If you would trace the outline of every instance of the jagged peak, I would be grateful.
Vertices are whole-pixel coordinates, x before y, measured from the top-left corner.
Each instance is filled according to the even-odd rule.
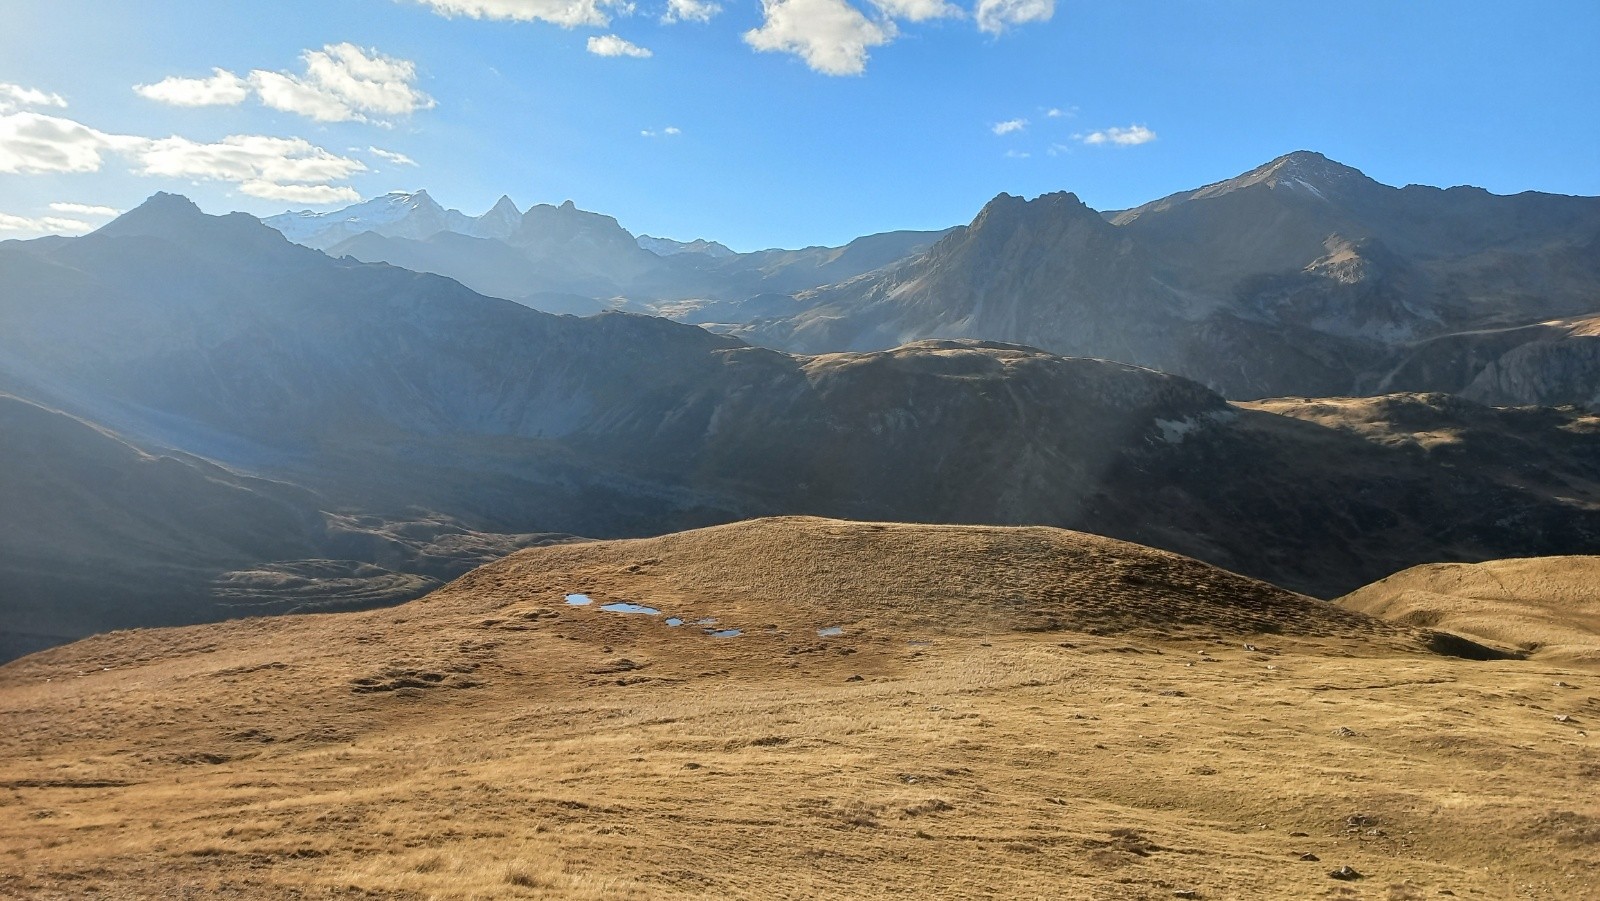
[[[1084,216],[1100,219],[1100,214],[1088,207],[1075,193],[1063,191],[1043,194],[1031,200],[1002,192],[986,204],[972,222],[973,228],[1021,216],[1057,215]]]

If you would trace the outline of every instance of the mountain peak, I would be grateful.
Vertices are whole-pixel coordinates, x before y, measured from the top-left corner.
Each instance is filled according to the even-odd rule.
[[[514,213],[520,214],[521,212],[509,196],[503,194],[497,201],[491,209],[490,212],[503,214]]]
[[[1073,218],[1084,216],[1099,219],[1101,215],[1089,208],[1076,194],[1069,192],[1057,192],[1042,194],[1032,201],[1003,192],[987,203],[972,222],[972,227],[976,228],[1023,217],[1058,216]]]
[[[252,216],[238,211],[218,216],[207,215],[190,199],[182,195],[158,191],[138,206],[119,216],[92,234],[111,237],[154,237],[179,243],[204,242],[242,242],[254,247],[257,242],[267,242],[263,246],[288,245],[279,233]]]
[[[1276,158],[1235,178],[1207,186],[1189,195],[1188,199],[1200,199],[1217,196],[1260,185],[1273,190],[1286,190],[1328,201],[1328,195],[1353,185],[1372,181],[1358,169],[1333,161],[1319,152],[1300,150]]]
[[[159,235],[167,231],[185,229],[202,220],[220,218],[207,216],[191,199],[181,195],[158,191],[140,204],[117,217],[97,230],[98,234],[119,235]]]

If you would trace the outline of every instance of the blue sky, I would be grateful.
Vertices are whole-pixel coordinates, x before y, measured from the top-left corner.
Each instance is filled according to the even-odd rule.
[[[1317,4],[1232,0],[634,0],[277,0],[268,4],[176,0],[3,0],[0,34],[0,238],[82,229],[160,189],[188,194],[209,211],[332,208],[361,197],[425,187],[442,203],[476,215],[505,192],[521,206],[566,200],[615,216],[635,233],[716,239],[740,249],[842,242],[862,233],[965,223],[992,195],[1072,190],[1097,209],[1116,209],[1236,174],[1293,149],[1316,149],[1390,184],[1475,184],[1496,192],[1600,193],[1600,2],[1425,0]]]

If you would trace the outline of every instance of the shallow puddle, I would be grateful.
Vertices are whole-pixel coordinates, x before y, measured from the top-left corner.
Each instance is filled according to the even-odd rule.
[[[620,613],[642,614],[654,616],[659,615],[661,611],[657,609],[637,604],[625,602],[606,604],[600,608],[602,611]]]
[[[738,629],[724,629],[720,630],[708,630],[707,633],[710,637],[717,638],[731,638],[738,637],[742,634],[742,630]]]
[[[568,594],[566,597],[566,604],[574,606],[584,606],[593,603],[591,598],[583,594]]]
[[[678,627],[684,624],[684,620],[678,617],[670,617],[665,620],[666,625],[670,627]]]
[[[822,637],[835,637],[840,636],[844,633],[842,627],[828,627],[817,630],[817,634]]]

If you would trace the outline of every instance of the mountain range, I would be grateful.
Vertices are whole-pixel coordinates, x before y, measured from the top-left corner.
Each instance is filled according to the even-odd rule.
[[[103,629],[332,605],[359,606],[410,597],[511,548],[584,537],[625,537],[787,512],[897,521],[1059,525],[1139,541],[1327,598],[1417,562],[1582,552],[1600,542],[1600,420],[1578,408],[1501,409],[1444,395],[1409,393],[1358,402],[1237,404],[1194,380],[1137,366],[976,339],[933,338],[885,350],[798,356],[663,318],[615,312],[584,318],[554,315],[475,292],[448,278],[306,249],[247,215],[206,216],[180,196],[158,195],[89,236],[0,243],[0,409],[17,422],[0,493],[25,511],[0,536],[0,591],[19,599],[0,625],[12,653]],[[1009,200],[905,266],[923,265],[990,231],[990,219],[1066,205],[1067,233],[1091,237],[1119,227],[1061,197],[1026,204]],[[526,214],[518,231],[623,252],[605,219],[564,205]],[[834,263],[891,255],[896,240],[863,239],[835,254]],[[425,240],[492,241],[449,232]]]
[[[800,353],[878,350],[925,338],[969,338],[1025,344],[1065,355],[1115,359],[1189,376],[1232,399],[1446,391],[1490,404],[1600,404],[1600,199],[1532,193],[1501,197],[1476,188],[1390,187],[1314,152],[1285,155],[1239,176],[1122,211],[1097,212],[1066,192],[1028,200],[1001,194],[966,225],[939,232],[890,233],[858,239],[845,247],[750,253],[676,252],[691,245],[636,239],[613,219],[564,206],[529,209],[540,226],[491,236],[432,204],[374,201],[326,217],[339,225],[325,237],[308,238],[291,214],[266,220],[297,240],[341,254],[447,275],[478,291],[564,313],[626,308],[701,324],[760,345]]]

